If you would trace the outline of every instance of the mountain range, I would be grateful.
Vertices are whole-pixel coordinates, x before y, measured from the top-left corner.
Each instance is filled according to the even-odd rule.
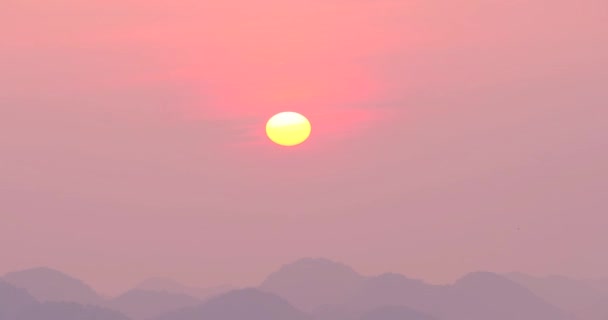
[[[434,285],[399,274],[389,273],[373,276],[361,275],[347,265],[325,259],[306,258],[283,266],[271,274],[256,288],[236,289],[225,287],[205,289],[183,285],[170,279],[155,278],[143,281],[132,289],[116,297],[104,298],[84,282],[52,269],[40,268],[8,273],[0,279],[0,320],[235,320],[239,319],[290,320],[541,320],[608,320],[608,295],[602,281],[579,280],[556,276],[540,278],[518,273],[502,275],[488,272],[473,272],[448,285]]]
[[[215,287],[203,288],[193,286],[189,286],[179,283],[179,282],[169,278],[164,278],[159,277],[155,278],[149,278],[139,283],[135,288],[138,289],[148,291],[157,291],[178,294],[184,294],[201,299],[206,299],[235,289],[237,289],[229,285],[219,286]]]
[[[562,276],[558,276],[536,277],[520,273],[512,273],[505,276],[509,279],[527,288],[535,294],[547,301],[564,309],[575,315],[580,319],[591,320],[604,320],[608,319],[608,291],[604,291],[602,285],[602,281],[582,281]]]

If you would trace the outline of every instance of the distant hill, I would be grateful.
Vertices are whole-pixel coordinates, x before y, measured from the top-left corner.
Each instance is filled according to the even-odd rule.
[[[230,286],[220,286],[208,288],[202,288],[184,285],[172,279],[166,278],[150,278],[140,283],[134,288],[149,291],[155,291],[172,293],[177,294],[184,294],[201,299],[205,299],[237,289]]]
[[[135,320],[141,320],[155,317],[165,313],[201,304],[201,300],[184,294],[175,294],[166,292],[148,291],[136,289],[130,291],[107,302],[107,306],[112,309],[119,311]]]
[[[13,320],[21,312],[26,309],[36,306],[38,303],[34,298],[23,289],[19,289],[5,282],[0,281],[0,320]]]
[[[442,320],[528,320],[574,320],[573,316],[542,299],[526,288],[500,275],[484,272],[472,273],[464,277],[452,285],[440,286],[432,285],[397,274],[390,273],[374,277],[363,277],[346,266],[322,259],[306,259],[286,266],[269,277],[262,285],[261,289],[271,291],[287,299],[291,304],[313,312],[318,320],[356,320],[375,310],[381,310],[386,307],[404,307],[413,312],[435,317]]]
[[[325,305],[315,309],[312,313],[315,320],[357,320],[364,314],[355,310],[351,310],[348,306],[342,305]]]
[[[103,302],[103,298],[97,294],[94,290],[83,282],[77,279],[55,270],[47,268],[35,268],[22,271],[13,272],[6,274],[3,278],[5,281],[19,288],[24,289],[34,297],[40,301],[63,302],[74,302],[84,304],[99,304]]]
[[[312,311],[324,305],[331,304],[339,304],[344,302],[347,297],[361,286],[365,278],[346,265],[325,259],[311,259],[310,258],[300,260],[284,266],[277,271],[273,273],[260,285],[260,289],[269,292],[274,293],[284,298],[297,308],[307,311]]]
[[[527,289],[501,276],[491,273],[479,272],[467,275],[452,285],[444,286],[429,285],[421,281],[409,279],[401,275],[387,274],[371,278],[363,285],[361,290],[344,306],[350,310],[355,310],[357,314],[364,314],[372,310],[386,306],[402,306],[423,314],[427,314],[443,320],[518,320],[522,319],[545,320],[573,320],[574,318],[535,295]]]
[[[412,309],[404,306],[396,306],[387,305],[366,311],[356,311],[351,308],[346,308],[343,306],[325,306],[318,309],[314,314],[315,320],[438,320],[437,318]]]
[[[562,276],[536,277],[520,273],[512,273],[505,276],[508,278],[527,288],[534,293],[545,300],[555,305],[576,315],[579,319],[590,320],[604,320],[608,319],[608,292],[604,292],[599,286],[595,286],[595,282],[574,279]]]
[[[432,316],[426,315],[421,313],[405,307],[393,306],[388,306],[375,309],[365,314],[358,319],[361,320],[438,320]]]
[[[110,300],[105,300],[82,281],[48,268],[38,268],[7,274],[0,282],[0,320],[124,320],[130,317],[134,320],[257,320],[441,320],[608,320],[608,294],[601,290],[606,286],[601,281],[579,280],[556,276],[540,278],[519,274],[500,275],[488,272],[477,272],[466,275],[451,285],[433,285],[395,273],[390,273],[369,277],[362,276],[346,265],[325,259],[303,259],[284,266],[266,278],[258,289],[234,290],[205,300],[180,292],[194,289],[166,279],[153,279],[138,285],[149,289],[134,289]]]
[[[157,318],[157,320],[241,320],[245,319],[252,320],[312,320],[309,316],[293,307],[280,297],[254,289],[245,289],[230,292],[211,299],[197,307],[189,308],[167,314]]]
[[[45,302],[25,310],[17,316],[16,320],[129,320],[129,318],[117,312],[93,306],[86,306],[74,303],[56,302]]]
[[[368,278],[358,291],[354,293],[347,303],[347,307],[360,313],[365,313],[375,309],[387,306],[404,306],[415,310],[428,312],[435,311],[438,305],[442,300],[445,287],[431,285],[419,280],[409,278],[400,274],[390,273]]]
[[[12,285],[0,280],[0,320],[129,320],[127,317],[117,312],[93,306],[86,306],[74,303],[58,302],[48,302],[40,303],[33,297],[23,289],[19,289]]]
[[[435,313],[439,318],[447,320],[482,320],[486,319],[501,320],[517,320],[521,319],[546,320],[571,320],[575,318],[540,298],[524,287],[502,276],[487,272],[475,272],[467,275],[451,286],[445,288],[443,297],[440,301],[439,312]]]

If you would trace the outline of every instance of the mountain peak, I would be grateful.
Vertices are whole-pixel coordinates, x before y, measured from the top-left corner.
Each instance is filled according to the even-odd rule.
[[[65,278],[69,278],[69,276],[62,272],[52,268],[46,267],[34,267],[18,271],[10,272],[5,275],[5,278],[9,278],[18,277],[23,275],[43,277]]]
[[[299,308],[307,311],[311,311],[325,304],[335,304],[343,302],[343,299],[361,285],[365,278],[344,264],[321,258],[305,258],[283,266],[277,271],[271,274],[260,286],[263,290],[274,293],[287,299],[290,303]]]
[[[287,319],[298,320],[309,320],[308,316],[293,307],[281,297],[253,288],[246,288],[248,289],[235,290],[210,299],[205,303],[197,307],[184,309],[180,311],[167,314],[159,318],[162,320],[185,320],[208,319],[218,319],[231,320],[248,319],[281,320]]]
[[[523,286],[503,276],[489,272],[474,272],[466,275],[450,287],[447,303],[444,310],[444,315],[461,314],[466,314],[471,318],[492,318],[497,320],[502,319],[548,319],[559,320],[572,319],[571,316],[537,296]]]
[[[377,276],[371,279],[373,279],[377,282],[408,282],[414,284],[426,284],[421,280],[409,278],[406,276],[401,274],[389,272],[390,273],[384,273]]]
[[[46,267],[38,267],[19,271],[8,273],[2,278],[7,282],[15,286],[26,290],[37,299],[41,301],[57,301],[55,302],[68,301],[86,304],[96,304],[103,300],[94,290],[82,281],[57,270]]]

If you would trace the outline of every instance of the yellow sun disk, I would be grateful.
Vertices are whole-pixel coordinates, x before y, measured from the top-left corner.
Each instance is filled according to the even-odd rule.
[[[307,140],[311,132],[311,124],[305,117],[300,114],[293,112],[283,112],[272,117],[268,122],[266,126],[266,131],[269,138],[276,143],[283,146],[294,146],[302,143]]]

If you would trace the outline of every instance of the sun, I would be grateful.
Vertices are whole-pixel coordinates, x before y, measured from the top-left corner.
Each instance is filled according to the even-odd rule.
[[[270,118],[266,125],[266,132],[270,140],[279,145],[289,147],[299,145],[308,139],[311,133],[311,124],[305,116],[295,112],[281,112]]]

